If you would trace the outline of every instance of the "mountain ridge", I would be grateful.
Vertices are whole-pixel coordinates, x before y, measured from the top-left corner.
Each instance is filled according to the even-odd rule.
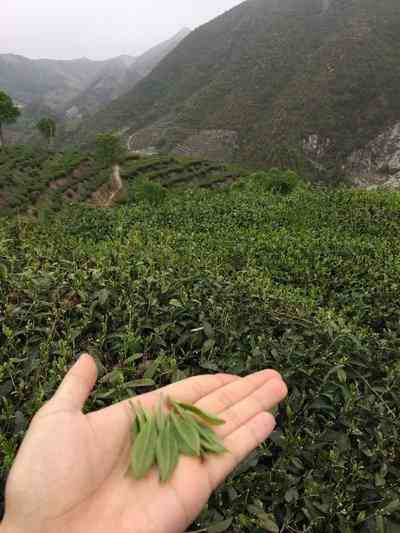
[[[0,54],[0,89],[5,90],[25,110],[21,118],[13,129],[17,139],[29,141],[35,121],[44,113],[54,115],[60,122],[67,118],[67,126],[72,132],[81,118],[89,116],[108,103],[133,87],[163,59],[190,31],[185,28],[166,41],[160,43],[136,58],[125,54],[105,60],[94,60],[83,58],[69,60],[39,59],[32,59],[16,54]],[[138,61],[138,69],[134,68]]]
[[[400,83],[400,5],[393,0],[385,0],[377,4],[371,0],[248,0],[208,23],[196,29],[143,80],[131,91],[113,102],[85,124],[80,133],[81,138],[89,138],[91,131],[114,128],[129,129],[129,135],[148,127],[167,130],[160,133],[160,141],[170,138],[167,148],[173,149],[195,131],[236,130],[240,136],[238,157],[244,160],[279,161],[279,152],[302,152],[311,135],[318,135],[319,152],[324,144],[330,148],[325,154],[332,163],[343,159],[360,144],[364,143],[400,116],[400,106],[396,97],[396,88]],[[354,139],[354,125],[359,139]]]

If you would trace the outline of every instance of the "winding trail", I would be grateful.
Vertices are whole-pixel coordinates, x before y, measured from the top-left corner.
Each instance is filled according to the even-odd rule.
[[[106,207],[110,207],[111,206],[114,199],[118,193],[122,190],[123,186],[123,185],[120,173],[120,165],[118,164],[114,164],[112,170],[112,174],[111,183],[112,191],[106,203]]]

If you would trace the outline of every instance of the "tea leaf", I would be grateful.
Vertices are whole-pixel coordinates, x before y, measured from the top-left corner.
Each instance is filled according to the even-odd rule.
[[[163,430],[158,436],[156,448],[156,455],[160,476],[160,480],[162,483],[168,481],[174,471],[179,459],[179,454],[177,441],[169,418],[167,418],[164,425]]]
[[[224,453],[228,451],[225,447],[220,437],[209,427],[204,425],[200,422],[196,421],[201,440],[202,454],[211,453]]]
[[[175,412],[171,411],[171,418],[177,432],[189,450],[191,450],[196,456],[200,456],[200,438],[197,427],[194,421],[189,417],[177,416]]]
[[[228,451],[223,444],[217,441],[213,442],[207,441],[209,440],[202,439],[201,442],[201,447],[202,453],[203,455],[207,453],[220,454],[224,453]]]
[[[209,427],[196,420],[196,424],[198,428],[199,433],[202,438],[213,441],[213,440],[217,438],[217,436],[215,432]]]
[[[160,394],[159,400],[156,413],[156,422],[158,431],[160,434],[163,430],[164,426],[166,422],[166,416],[164,413],[162,408],[163,398],[162,394]]]
[[[228,518],[228,519],[221,521],[217,522],[213,524],[207,528],[207,533],[224,533],[232,524],[233,520],[232,518]]]
[[[173,427],[171,423],[169,423],[169,428],[171,443],[171,449],[170,468],[170,472],[168,473],[167,480],[171,477],[179,461],[179,454],[178,443],[177,441],[175,432],[173,431]]]
[[[141,479],[146,475],[153,465],[155,460],[156,437],[157,433],[155,420],[153,417],[149,417],[141,428],[140,432],[132,447],[131,454],[131,467],[135,479]]]
[[[136,442],[135,441],[140,431],[140,426],[139,421],[137,417],[135,417],[131,428],[131,434],[132,442]]]
[[[174,405],[176,404],[185,410],[193,413],[206,422],[210,425],[215,426],[219,426],[225,424],[225,420],[219,418],[212,414],[200,409],[194,405],[183,402],[174,401]]]
[[[187,456],[194,457],[198,455],[189,447],[181,436],[177,431],[175,425],[173,424],[172,426],[175,436],[176,441],[178,446],[178,450],[180,454]]]
[[[135,408],[136,416],[138,420],[139,428],[139,432],[145,423],[148,419],[148,415],[144,409],[140,401],[138,401]]]

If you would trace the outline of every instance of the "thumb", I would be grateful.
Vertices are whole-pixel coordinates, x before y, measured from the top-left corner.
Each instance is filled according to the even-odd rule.
[[[81,410],[85,403],[95,384],[97,377],[97,368],[94,360],[89,354],[83,354],[68,372],[57,390],[53,398],[53,402],[65,404],[72,410]]]

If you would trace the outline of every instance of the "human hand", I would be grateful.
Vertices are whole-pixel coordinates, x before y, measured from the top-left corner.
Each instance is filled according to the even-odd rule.
[[[266,370],[241,378],[225,374],[196,376],[133,399],[141,401],[145,408],[150,408],[157,403],[160,392],[180,400],[194,403],[204,409],[223,417],[227,422],[217,430],[229,452],[218,456],[209,456],[202,461],[191,457],[181,457],[178,466],[169,482],[161,486],[154,468],[145,479],[137,481],[125,475],[129,462],[130,436],[132,411],[128,400],[86,415],[82,414],[82,408],[96,381],[97,374],[94,359],[84,354],[67,374],[53,398],[40,409],[33,419],[11,470],[6,487],[5,517],[0,527],[0,533],[177,533],[185,531],[200,512],[214,490],[238,464],[272,432],[276,421],[268,411],[286,396],[287,389],[279,374],[271,370]]]

